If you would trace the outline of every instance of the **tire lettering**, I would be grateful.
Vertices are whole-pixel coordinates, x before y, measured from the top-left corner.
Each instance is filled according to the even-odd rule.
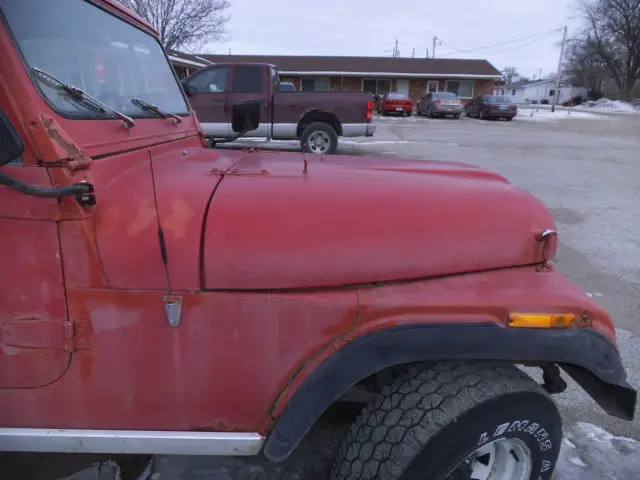
[[[541,473],[546,472],[551,469],[551,462],[547,460],[543,460],[542,462]],[[540,478],[542,478],[541,476]]]
[[[508,429],[507,432],[512,433],[517,431],[518,432],[522,432],[523,429],[529,424],[529,420],[523,420],[521,421],[514,421]]]
[[[535,433],[538,429],[539,428],[539,424],[535,423],[532,423],[524,430],[531,435],[534,435]]]
[[[495,437],[504,434],[504,433],[507,429],[509,427],[510,423],[504,423],[506,424],[499,425],[496,429],[493,435],[493,437]]]
[[[484,432],[480,437],[478,444],[482,444],[488,441],[488,437],[487,432]]]
[[[541,428],[534,436],[535,439],[539,441],[537,442],[541,442],[546,439],[549,435],[544,428]]]
[[[544,442],[540,442],[539,444],[541,451],[545,452],[552,448],[552,444],[551,440],[545,440]]]

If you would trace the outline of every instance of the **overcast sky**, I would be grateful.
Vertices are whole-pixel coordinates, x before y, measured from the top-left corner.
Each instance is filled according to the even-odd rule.
[[[414,47],[416,56],[425,56],[427,48],[431,56],[433,36],[437,36],[445,43],[436,46],[436,56],[444,55],[449,58],[486,58],[501,71],[506,66],[516,66],[522,74],[532,77],[541,68],[544,76],[557,70],[561,31],[540,40],[534,36],[568,24],[570,33],[579,26],[576,16],[576,0],[454,0],[450,1],[414,0],[232,0],[231,19],[228,24],[228,41],[206,45],[204,52],[242,54],[391,56],[397,36],[401,55],[411,57]],[[455,52],[461,50],[477,50],[474,52]]]

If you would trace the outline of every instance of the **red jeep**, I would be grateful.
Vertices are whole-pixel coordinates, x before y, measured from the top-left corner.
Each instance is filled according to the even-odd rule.
[[[263,455],[276,462],[287,458],[325,410],[357,387],[374,394],[345,437],[331,474],[332,479],[550,479],[557,461],[562,435],[560,414],[549,395],[565,389],[561,370],[575,379],[609,414],[629,420],[634,416],[636,393],[626,382],[610,316],[550,264],[558,244],[553,217],[539,201],[509,184],[503,177],[465,164],[335,156],[323,158],[296,153],[215,150],[209,147],[152,27],[112,0],[0,0],[0,450],[14,451]],[[234,131],[257,129],[261,120],[259,104],[239,101],[231,106]],[[518,366],[540,367],[544,380],[540,386]]]

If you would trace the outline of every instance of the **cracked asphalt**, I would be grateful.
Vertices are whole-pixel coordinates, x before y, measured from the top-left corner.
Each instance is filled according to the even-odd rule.
[[[619,346],[632,386],[640,387],[640,116],[602,115],[595,119],[568,118],[554,121],[533,122],[521,117],[512,122],[494,122],[471,119],[377,118],[377,134],[371,139],[345,139],[338,153],[467,162],[498,172],[515,184],[541,199],[551,210],[558,224],[560,245],[556,264],[564,273],[610,311],[616,322]],[[569,391],[555,397],[563,415],[567,437],[556,479],[607,479],[629,480],[640,477],[640,449],[635,441],[640,440],[640,420],[627,422],[607,416],[578,386],[569,381]],[[274,466],[260,458],[156,457],[144,475],[140,476],[149,461],[141,458],[134,478],[220,480],[252,479],[311,480],[324,478],[344,426],[334,418],[327,417],[287,462]],[[103,461],[106,457],[2,454],[0,458],[0,479],[13,480],[71,480],[128,478],[108,463],[70,475],[89,461]],[[248,141],[252,147],[296,150],[295,142],[266,145]]]

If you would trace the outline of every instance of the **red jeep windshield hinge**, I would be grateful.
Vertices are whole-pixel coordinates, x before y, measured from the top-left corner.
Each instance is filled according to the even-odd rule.
[[[63,350],[68,352],[90,349],[90,323],[86,320],[60,321],[29,318],[13,319],[0,325],[0,342],[8,346],[29,349],[44,349]]]

